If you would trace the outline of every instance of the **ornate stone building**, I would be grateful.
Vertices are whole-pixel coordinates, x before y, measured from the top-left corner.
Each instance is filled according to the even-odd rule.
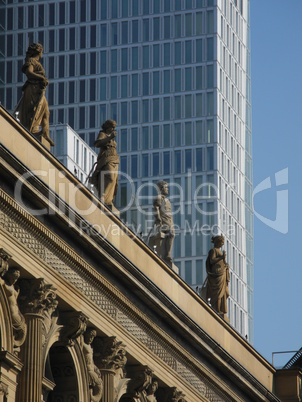
[[[44,147],[1,107],[0,110],[0,273],[1,277],[0,294],[0,401],[45,402],[88,402],[92,401],[115,402],[141,401],[176,402],[225,401],[279,401],[274,394],[275,370],[260,354],[208,305],[169,267],[96,198]]]

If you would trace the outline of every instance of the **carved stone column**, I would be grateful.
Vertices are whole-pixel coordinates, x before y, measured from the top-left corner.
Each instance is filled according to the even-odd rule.
[[[119,400],[120,396],[126,391],[126,385],[129,380],[125,378],[124,368],[127,361],[125,347],[121,342],[116,341],[116,337],[111,337],[105,338],[97,337],[94,341],[94,348],[96,356],[95,361],[97,366],[101,372],[104,385],[103,396],[102,402],[111,402]]]
[[[20,384],[18,392],[18,401],[27,402],[40,402],[42,398],[43,360],[43,323],[45,312],[53,311],[57,304],[55,290],[51,285],[46,285],[44,279],[25,280],[21,281],[20,286],[21,290],[20,295],[20,300],[22,300],[23,312],[27,322],[27,336],[21,350],[21,359],[24,365],[23,369],[21,373]]]

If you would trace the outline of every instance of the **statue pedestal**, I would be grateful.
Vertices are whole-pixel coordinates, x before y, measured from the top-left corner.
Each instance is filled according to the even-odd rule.
[[[41,142],[44,147],[50,151],[51,147],[55,145],[53,141],[49,138],[45,138],[41,133],[41,132],[37,133],[32,133],[34,136],[36,138]]]
[[[173,270],[174,271],[178,274],[179,274],[179,269],[173,262],[171,267]]]

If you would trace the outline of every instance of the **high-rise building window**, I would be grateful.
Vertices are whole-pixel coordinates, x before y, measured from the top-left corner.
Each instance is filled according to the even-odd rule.
[[[174,146],[181,146],[181,123],[176,123],[174,126]]]
[[[143,22],[143,42],[149,41],[149,19],[144,19]],[[146,14],[145,11],[144,14]]]
[[[185,90],[188,91],[192,89],[192,69],[193,68],[189,67],[185,69]]]
[[[174,115],[175,119],[180,119],[181,117],[181,96],[175,96],[174,99]]]
[[[69,49],[71,50],[75,50],[75,28],[70,28],[69,31]]]
[[[159,175],[159,153],[153,153],[152,158],[152,171],[153,177]]]
[[[121,123],[122,125],[126,125],[128,121],[128,106],[127,102],[122,102],[121,105]]]
[[[107,71],[107,55],[106,51],[101,51],[100,54],[100,69],[101,73],[106,73]]]
[[[49,33],[49,42],[48,44],[49,48],[49,52],[54,52],[55,48],[55,32],[54,30],[50,30]]]
[[[154,98],[153,101],[153,121],[159,121],[159,98]]]
[[[149,175],[149,155],[147,154],[143,154],[142,157],[142,176],[144,177],[148,177]]]
[[[123,75],[122,77],[121,75],[121,97],[123,98],[127,98],[128,96],[128,77],[127,75]]]
[[[138,150],[138,129],[136,128],[132,128],[131,131],[131,150],[134,151]]]
[[[132,43],[137,43],[138,41],[138,20],[134,20],[133,22],[132,20]]]
[[[190,149],[186,149],[185,152],[185,172],[189,171],[187,170],[192,170],[192,150]]]
[[[171,173],[170,170],[170,152],[164,152],[163,155],[163,174],[167,174],[167,175]]]
[[[86,82],[85,80],[81,80],[80,83],[80,102],[85,102],[86,98],[85,94],[86,88]]]
[[[76,66],[75,60],[75,56],[76,55],[72,54],[68,56],[69,58],[68,65],[69,63],[69,77],[71,77],[75,76],[75,64]]]
[[[175,15],[174,24],[174,37],[176,38],[180,38],[181,36],[181,15],[179,14],[177,15]]]
[[[176,11],[180,11],[181,9],[181,0],[175,0],[175,9]]]
[[[145,100],[143,100],[142,108],[143,106],[142,115],[142,121],[145,123],[149,121],[149,100],[147,99]]]
[[[122,0],[122,16],[123,18],[128,17],[128,0]]]
[[[95,101],[96,99],[96,79],[90,79],[90,101]]]
[[[90,0],[90,19],[91,21],[95,21],[97,16],[96,0]]]
[[[153,18],[153,40],[159,40],[160,38],[160,19],[158,18]]]
[[[143,0],[143,14],[148,15],[150,11],[148,10],[150,9],[149,0]]]
[[[149,46],[143,46],[143,68],[149,68]]]
[[[160,76],[158,71],[154,71],[156,72],[153,72],[153,94],[159,94],[160,82]]]
[[[198,39],[197,41],[196,39],[196,62],[202,62],[202,39]]]
[[[103,20],[107,19],[107,1],[100,1],[102,2],[98,2],[100,3],[101,13],[101,19]]]
[[[192,36],[192,26],[193,28],[192,21],[192,14],[186,14],[185,17],[185,33],[186,37],[188,37]]]
[[[122,48],[121,55],[121,70],[123,71],[127,71],[128,69],[128,48],[124,48],[123,50]]]
[[[64,104],[65,97],[64,82],[60,82],[58,86],[58,104]]]
[[[102,100],[106,100],[106,78],[101,78],[100,81],[100,99]]]
[[[107,46],[107,24],[101,24],[101,45],[102,47]]]
[[[86,20],[86,0],[80,0],[80,20],[81,22],[85,22]]]
[[[175,42],[174,47],[174,64],[176,65],[180,65],[181,63],[181,42]]]
[[[152,139],[152,147],[153,149],[158,148],[159,148],[159,126],[157,125],[155,126],[153,126]]]
[[[213,38],[207,38],[207,61],[212,61],[214,58],[214,42]]]
[[[166,43],[165,45],[164,43],[164,66],[170,66],[171,62],[170,49],[170,43]]]
[[[138,74],[133,74],[132,77],[132,96],[135,97],[133,96],[138,96]]]
[[[111,53],[111,72],[117,72],[117,50],[112,50]]]
[[[127,147],[128,141],[127,131],[126,129],[122,129],[121,131],[120,142],[120,148],[121,152],[127,152],[128,150],[128,145]]]
[[[132,113],[131,111],[132,115],[132,118],[131,123],[134,124],[138,123],[138,101],[132,101],[131,103]]]
[[[85,76],[86,72],[85,69],[86,71],[86,55],[87,54],[84,53],[80,54],[80,74],[81,76]]]
[[[159,67],[160,63],[160,46],[158,45],[153,45],[153,67]]]
[[[134,47],[130,50],[132,50],[132,70],[137,70],[138,68],[138,48],[136,47]]]
[[[214,33],[214,12],[212,11],[207,11],[207,33],[210,34]]]
[[[138,0],[132,0],[132,16],[137,16],[138,14]]]
[[[185,118],[188,118],[192,116],[192,95],[186,95],[185,98]]]
[[[70,23],[74,23],[75,21],[75,1],[70,1],[69,4],[69,19]]]
[[[128,21],[123,21],[122,24],[121,35],[122,33],[121,42],[123,44],[127,44],[128,42]]]
[[[182,169],[181,168],[181,151],[179,150],[174,152],[174,173],[181,173]]]
[[[208,92],[207,95],[207,115],[209,116],[214,114],[214,96],[213,92]]]
[[[163,78],[163,82],[164,88],[163,89],[164,93],[169,93],[170,91],[170,70],[164,70],[163,74],[164,74]]]
[[[165,97],[164,100],[164,106],[163,110],[164,108],[163,119],[166,120],[170,120],[170,97]]]
[[[149,148],[149,128],[147,127],[143,127],[142,130],[142,149],[144,150],[148,150]]]
[[[55,3],[49,3],[49,25],[51,26],[55,25]],[[20,8],[19,9],[20,11]]]
[[[170,12],[171,7],[170,2],[170,0],[164,0],[164,12]]]
[[[131,177],[133,178],[137,178],[138,166],[138,156],[136,155],[132,155],[131,158]]]
[[[201,148],[197,148],[196,151],[196,171],[201,171],[203,170],[202,165],[203,167],[203,149]]]
[[[186,41],[185,44],[185,63],[188,64],[192,62],[192,41]]]
[[[182,83],[181,76],[181,69],[175,69],[174,72],[174,91],[176,92],[180,92],[181,90],[181,81]]]
[[[213,147],[208,147],[207,150],[207,170],[213,170],[214,166],[214,152]]]
[[[163,145],[166,149],[166,147],[170,147],[170,126],[169,124],[165,124],[163,127]]]
[[[120,157],[120,161],[121,171],[126,174],[127,174],[127,156],[122,156]]]
[[[149,95],[149,73],[143,73],[143,77],[142,75],[143,81],[143,95]]]
[[[170,39],[170,16],[165,16],[164,19],[164,39]]]

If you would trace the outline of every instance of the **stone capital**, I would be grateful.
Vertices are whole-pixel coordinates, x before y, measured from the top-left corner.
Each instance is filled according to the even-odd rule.
[[[20,305],[24,314],[37,314],[43,316],[47,315],[51,316],[51,315],[56,308],[58,303],[56,297],[55,288],[50,284],[46,284],[43,278],[36,279],[24,279],[20,281],[20,294],[19,298],[21,302]]]

